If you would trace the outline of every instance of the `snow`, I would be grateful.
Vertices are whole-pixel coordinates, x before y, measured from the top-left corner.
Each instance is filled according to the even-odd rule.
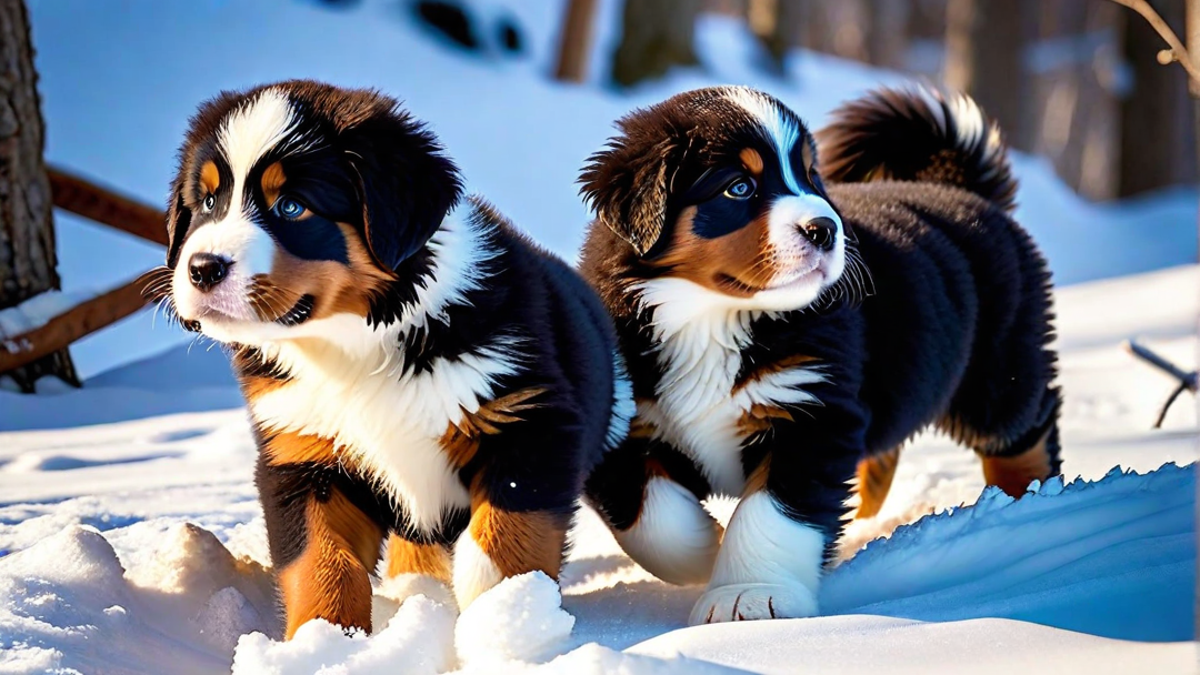
[[[1040,159],[1016,155],[1021,219],[1043,246],[1055,272],[1063,408],[1064,475],[1017,501],[984,486],[977,459],[941,436],[923,434],[904,449],[892,492],[878,517],[850,524],[821,592],[822,618],[686,628],[686,616],[703,589],[662,584],[624,556],[594,511],[581,510],[559,587],[539,573],[506,580],[460,614],[443,586],[409,578],[378,583],[373,610],[376,636],[350,635],[324,622],[310,622],[292,642],[281,643],[263,521],[252,479],[255,450],[242,403],[224,353],[143,312],[73,348],[87,386],[75,391],[41,380],[36,397],[0,390],[0,673],[213,673],[724,673],[731,672],[930,673],[1039,671],[1105,673],[1194,671],[1195,523],[1197,406],[1185,395],[1157,431],[1149,428],[1173,382],[1121,349],[1133,337],[1187,369],[1196,367],[1200,269],[1196,264],[1197,191],[1183,188],[1120,204],[1087,204],[1071,193]],[[750,41],[739,26],[721,18],[704,19],[697,32],[703,66],[621,94],[601,87],[599,59],[586,86],[561,86],[546,79],[562,3],[473,1],[490,22],[507,13],[526,28],[527,55],[491,61],[449,51],[414,28],[391,0],[363,0],[333,12],[312,1],[106,4],[77,0],[30,0],[51,160],[155,203],[162,202],[186,119],[198,101],[220,90],[288,76],[307,76],[394,91],[442,136],[471,184],[548,247],[573,258],[587,216],[573,185],[581,161],[604,142],[616,117],[682,89],[719,82],[768,87],[816,125],[838,101],[899,76],[813,54],[793,54],[785,81],[756,71]],[[59,213],[59,254],[65,297],[113,286],[162,261],[162,249]],[[594,55],[611,47],[618,3],[605,0]],[[716,499],[707,506],[724,522],[733,502]]]
[[[398,580],[378,585],[374,612],[379,635],[347,637],[329,624],[311,623],[296,641],[281,644],[271,594],[264,526],[252,483],[253,443],[221,351],[179,349],[103,374],[86,390],[36,398],[0,392],[0,444],[0,672],[42,672],[53,667],[88,672],[154,672],[169,662],[175,672],[215,672],[235,665],[238,672],[371,672],[400,665],[427,672],[725,672],[727,666],[758,672],[792,672],[801,667],[827,672],[987,672],[1038,667],[1065,669],[1086,662],[1088,672],[1178,672],[1191,661],[1196,554],[1195,512],[1195,406],[1180,402],[1159,431],[1148,428],[1171,382],[1123,352],[1122,341],[1134,335],[1186,368],[1195,365],[1194,317],[1200,309],[1200,266],[1187,266],[1057,290],[1064,391],[1064,480],[1051,480],[1018,502],[983,486],[977,460],[942,437],[924,434],[904,450],[893,490],[879,517],[852,524],[842,546],[843,563],[830,573],[821,591],[823,618],[686,629],[686,617],[702,588],[667,586],[625,558],[595,513],[583,510],[571,535],[572,551],[559,588],[540,575],[511,579],[481,597],[460,618],[444,588]],[[198,389],[231,397],[211,410],[131,418],[132,408],[88,409],[106,397],[189,401],[193,379]],[[10,411],[15,402],[41,422],[20,429]],[[729,518],[729,501],[709,504],[721,520]]]
[[[557,0],[473,0],[489,26],[503,14],[514,15],[525,29],[528,52],[520,57],[489,60],[453,51],[414,27],[403,4],[389,0],[361,0],[338,12],[311,1],[268,0],[252,3],[98,3],[87,0],[29,0],[47,131],[47,159],[154,204],[162,204],[174,167],[174,155],[195,105],[217,92],[290,77],[313,77],[345,85],[379,87],[402,98],[417,117],[428,121],[463,170],[470,190],[480,193],[547,247],[573,260],[589,215],[577,195],[576,176],[586,157],[603,145],[617,117],[685,89],[716,84],[746,84],[769,89],[816,127],[832,107],[876,85],[904,83],[899,75],[821,55],[797,52],[788,59],[786,80],[754,67],[761,57],[742,25],[719,16],[698,23],[697,48],[703,65],[620,94],[602,85],[601,77],[620,24],[618,0],[601,1],[588,85],[561,85],[548,79],[565,2]],[[1180,188],[1127,203],[1089,205],[1056,179],[1047,161],[1018,155],[1013,160],[1021,183],[1018,216],[1043,246],[1060,285],[1194,263],[1197,249],[1197,191]],[[59,212],[59,257],[65,290],[111,288],[163,261],[163,249]],[[86,378],[191,339],[146,310],[72,347],[80,374]]]

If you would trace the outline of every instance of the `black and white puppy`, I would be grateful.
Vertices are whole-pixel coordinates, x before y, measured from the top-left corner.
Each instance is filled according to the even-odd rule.
[[[840,109],[818,145],[799,118],[779,101],[754,89],[727,87],[687,92],[620,120],[620,134],[583,169],[581,190],[595,209],[580,267],[612,313],[632,379],[638,411],[629,437],[589,478],[586,492],[631,557],[665,581],[709,584],[690,615],[693,623],[815,615],[823,564],[842,526],[857,469],[861,516],[873,514],[885,497],[902,443],[932,424],[980,454],[987,480],[1014,494],[1058,471],[1057,410],[1048,269],[1029,237],[1010,217],[1015,186],[998,132],[972,101],[921,91],[882,91]],[[714,493],[742,497],[724,534],[700,502]]]
[[[589,469],[624,436],[633,408],[610,321],[593,291],[570,267],[539,248],[480,200],[460,201],[460,175],[432,134],[381,93],[292,80],[217,97],[201,106],[183,144],[169,207],[168,294],[183,324],[231,347],[260,451],[256,477],[286,618],[286,637],[312,617],[370,631],[371,576],[389,535],[387,573],[421,575],[452,585],[460,606],[506,577],[538,569],[556,577],[562,561],[566,532]]]

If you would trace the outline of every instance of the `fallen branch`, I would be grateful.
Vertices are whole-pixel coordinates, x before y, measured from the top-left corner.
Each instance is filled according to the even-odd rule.
[[[1192,59],[1182,42],[1162,18],[1146,0],[1112,0],[1115,2],[1133,10],[1142,16],[1170,46],[1169,60],[1164,60],[1160,52],[1159,62],[1165,64],[1173,60],[1177,61],[1182,65],[1194,82],[1200,85],[1200,69]]]
[[[1185,390],[1196,393],[1200,384],[1200,372],[1194,371],[1190,373],[1184,371],[1163,357],[1157,354],[1148,348],[1133,341],[1128,341],[1125,346],[1130,353],[1164,372],[1173,378],[1179,383],[1161,408],[1153,428],[1160,428],[1170,407]]]
[[[47,172],[50,183],[54,206],[83,217],[166,247],[167,237],[164,212],[94,184],[84,179],[57,168],[48,168]]]
[[[133,314],[147,304],[142,291],[147,286],[144,275],[113,290],[84,302],[51,319],[41,326],[25,333],[0,340],[0,375],[66,347],[83,337]]]

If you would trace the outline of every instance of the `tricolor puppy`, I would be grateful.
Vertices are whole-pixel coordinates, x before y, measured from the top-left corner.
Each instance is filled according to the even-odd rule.
[[[183,324],[229,346],[260,449],[256,476],[289,638],[302,623],[316,616],[347,627],[371,630],[371,581],[386,537],[389,575],[424,575],[451,585],[462,606],[505,577],[535,570],[558,575],[567,529],[588,471],[624,433],[633,410],[610,322],[591,289],[571,268],[531,243],[485,203],[472,200],[460,205],[460,177],[435,137],[384,95],[300,80],[220,96],[200,106],[185,140],[168,210],[170,297]]]
[[[628,440],[604,459],[587,483],[588,498],[603,514],[626,552],[650,572],[673,583],[709,583],[690,616],[693,623],[815,615],[821,571],[845,515],[857,469],[860,517],[877,512],[889,487],[899,448],[915,433],[933,424],[980,455],[986,479],[1013,495],[1059,471],[1054,354],[1046,346],[1052,335],[1049,273],[1031,239],[1010,217],[1015,187],[998,133],[971,100],[918,91],[877,93],[840,109],[819,144],[793,112],[771,96],[746,88],[711,88],[685,93],[621,119],[619,133],[582,173],[583,191],[597,213],[584,246],[582,270],[614,315],[638,410]],[[742,497],[724,534],[700,503],[712,493]]]

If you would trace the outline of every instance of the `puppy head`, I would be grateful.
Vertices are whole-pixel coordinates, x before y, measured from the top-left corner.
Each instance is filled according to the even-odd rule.
[[[739,87],[722,87],[685,92],[655,106],[632,113],[618,122],[621,133],[590,159],[581,176],[582,193],[595,210],[599,221],[630,244],[644,276],[681,278],[721,295],[738,308],[778,311],[805,308],[835,288],[850,264],[858,264],[853,237],[828,199],[817,171],[815,147],[806,127],[794,113],[776,99],[755,90]]]
[[[387,285],[405,282],[408,263],[422,249],[461,195],[459,174],[433,135],[399,109],[397,101],[372,91],[342,89],[308,81],[290,81],[239,93],[225,93],[202,105],[192,121],[182,149],[168,209],[170,298],[183,325],[221,341],[251,345],[308,335],[319,320],[343,313],[371,317],[372,303]]]

